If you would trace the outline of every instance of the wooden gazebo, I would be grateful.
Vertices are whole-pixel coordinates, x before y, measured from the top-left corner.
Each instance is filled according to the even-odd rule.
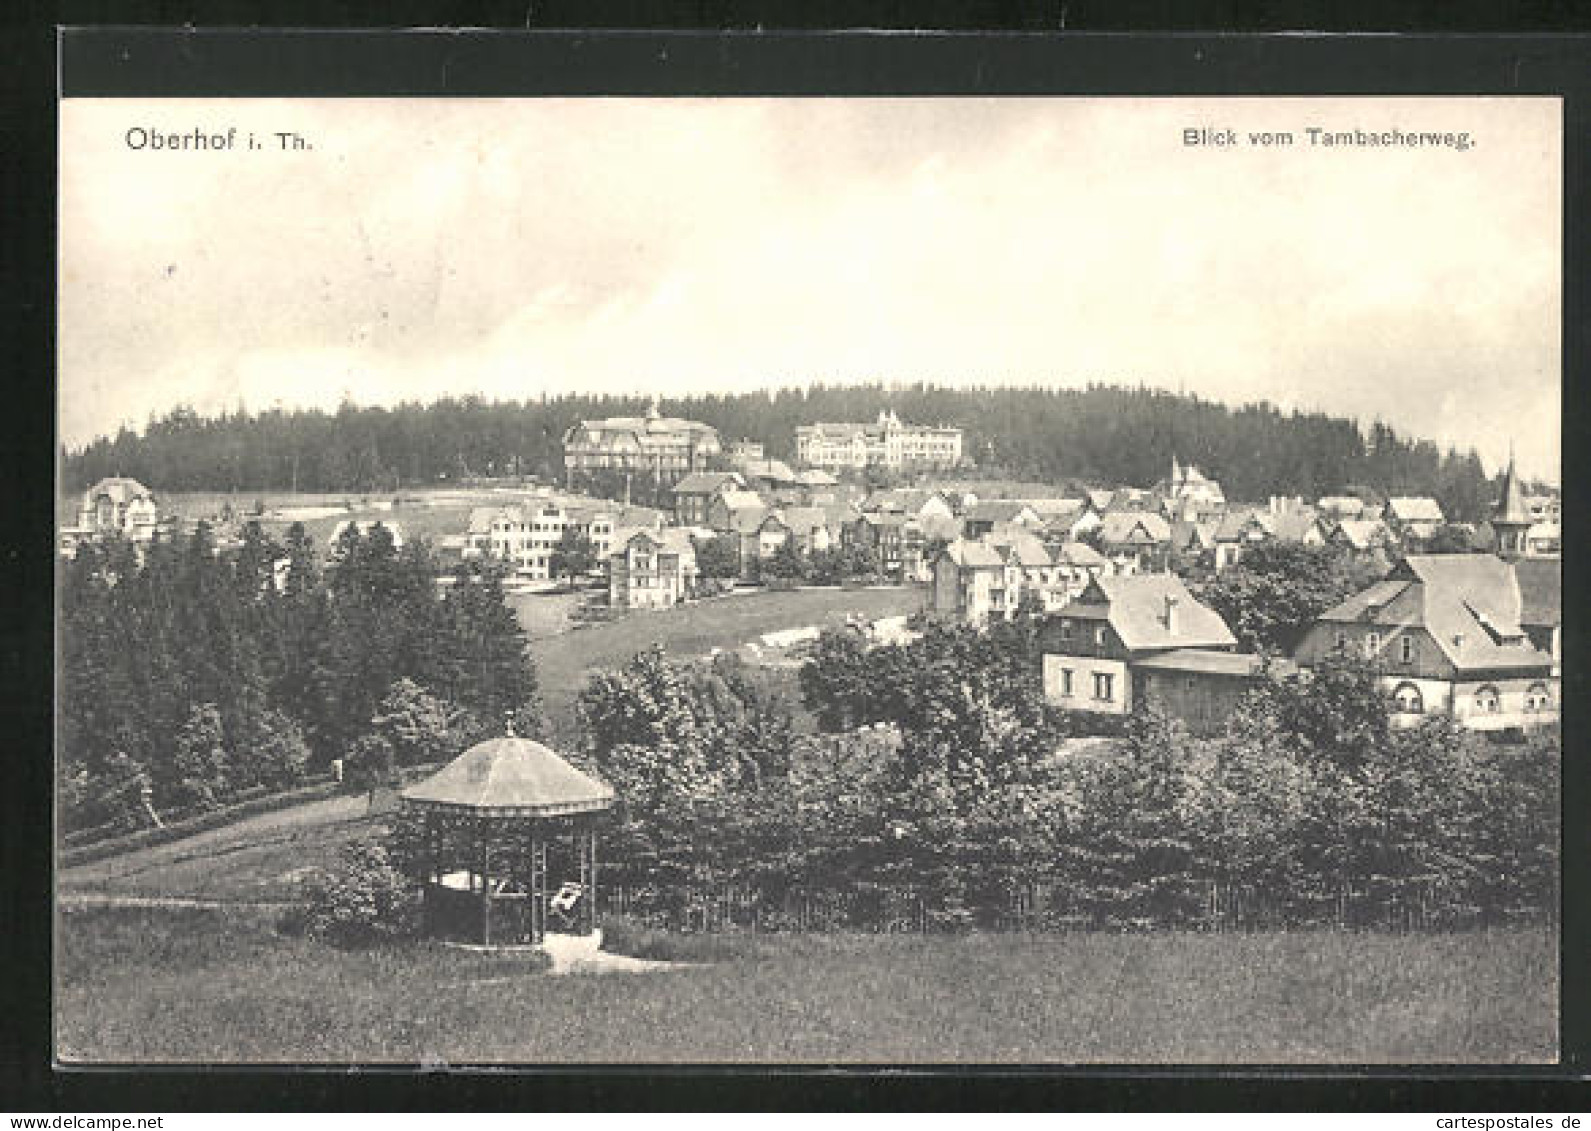
[[[598,818],[614,803],[613,789],[577,769],[543,744],[511,734],[475,745],[428,779],[401,792],[403,810],[419,817],[422,829],[420,851],[425,873],[425,923],[430,934],[484,945],[542,944],[549,927],[570,934],[590,934],[595,925]]]

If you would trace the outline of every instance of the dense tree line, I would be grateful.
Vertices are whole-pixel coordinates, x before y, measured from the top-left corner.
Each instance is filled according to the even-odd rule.
[[[722,688],[722,675],[674,665],[656,653],[642,655],[624,673],[598,678],[586,692],[589,765],[618,784],[622,808],[607,881],[652,894],[651,911],[675,922],[691,899],[726,885],[752,891],[777,927],[781,896],[795,888],[834,896],[835,925],[879,926],[892,894],[910,890],[939,925],[1001,923],[1025,900],[1035,923],[1115,928],[1211,925],[1458,925],[1554,914],[1558,898],[1558,740],[1554,732],[1517,747],[1495,746],[1439,718],[1413,729],[1394,729],[1372,675],[1347,661],[1261,684],[1219,735],[1198,738],[1151,707],[1136,711],[1120,738],[1061,746],[1072,721],[1041,700],[1033,625],[1017,622],[986,633],[935,627],[914,644],[866,649],[849,633],[831,632],[803,673],[804,697],[830,734],[796,737],[780,703]]]
[[[744,438],[763,443],[769,456],[793,458],[795,427],[815,421],[871,421],[886,407],[908,422],[955,425],[965,430],[965,452],[982,469],[1025,480],[1148,485],[1167,474],[1173,453],[1219,479],[1233,500],[1262,500],[1273,494],[1316,496],[1358,486],[1386,493],[1432,494],[1455,520],[1479,520],[1496,493],[1474,453],[1443,452],[1427,441],[1411,439],[1378,422],[1363,430],[1351,421],[1318,413],[1285,412],[1264,402],[1232,408],[1200,397],[1101,384],[1079,389],[997,387],[952,389],[925,384],[887,386],[877,383],[672,398],[664,411],[714,425],[726,444]],[[81,488],[106,475],[129,475],[157,490],[239,490],[374,491],[487,475],[562,475],[562,436],[579,420],[645,412],[643,398],[571,394],[529,402],[489,403],[475,397],[362,409],[347,403],[333,414],[317,410],[230,412],[204,418],[184,406],[150,422],[142,432],[127,428],[63,455],[65,482]],[[643,481],[628,487],[637,503],[653,498]],[[617,482],[598,494],[623,491]]]
[[[63,816],[68,827],[149,820],[139,794],[147,786],[155,811],[169,814],[213,807],[251,788],[283,788],[338,759],[370,772],[444,756],[519,711],[523,727],[535,727],[535,678],[525,644],[495,572],[472,564],[462,567],[439,596],[437,562],[423,541],[395,548],[391,534],[378,524],[364,535],[350,525],[323,564],[300,524],[290,528],[280,546],[251,522],[238,549],[220,554],[202,523],[190,536],[154,542],[141,552],[125,542],[86,544],[61,569],[59,764],[63,779]]]

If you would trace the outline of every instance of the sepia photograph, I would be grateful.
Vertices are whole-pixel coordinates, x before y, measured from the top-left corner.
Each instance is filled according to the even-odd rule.
[[[586,97],[62,98],[59,109],[54,1028],[58,1064],[98,1064],[1551,1065],[1560,1062],[1563,102],[1557,97]]]

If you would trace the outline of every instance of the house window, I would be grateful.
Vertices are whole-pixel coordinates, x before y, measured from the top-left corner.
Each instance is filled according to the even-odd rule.
[[[1400,640],[1400,658],[1402,663],[1406,665],[1413,664],[1415,657],[1415,642],[1413,636],[1405,634]]]
[[[1371,632],[1367,634],[1365,646],[1367,656],[1374,657],[1380,653],[1382,642],[1381,634],[1377,632]]]
[[[1106,631],[1103,625],[1095,628],[1094,637],[1094,642],[1097,647],[1104,647],[1106,642]]]
[[[1484,685],[1475,691],[1475,708],[1478,713],[1497,713],[1500,709],[1500,702],[1498,690],[1493,685]]]
[[[1097,672],[1093,674],[1093,683],[1094,699],[1102,701],[1113,701],[1113,673]]]
[[[1061,685],[1060,694],[1064,697],[1070,697],[1074,694],[1073,675],[1073,670],[1069,668],[1063,668],[1060,673],[1061,677]]]
[[[1338,630],[1335,634],[1335,648],[1339,651],[1346,651],[1348,644],[1348,637],[1346,632],[1342,630]]]
[[[1544,711],[1550,709],[1551,705],[1550,693],[1544,684],[1538,683],[1531,686],[1527,691],[1525,698],[1525,706],[1528,711]]]
[[[1072,637],[1072,622],[1068,619],[1062,621],[1060,627],[1060,635],[1062,640],[1070,640]]]
[[[1394,692],[1395,709],[1398,713],[1407,714],[1423,714],[1423,697],[1421,691],[1415,684],[1406,682],[1399,685]]]

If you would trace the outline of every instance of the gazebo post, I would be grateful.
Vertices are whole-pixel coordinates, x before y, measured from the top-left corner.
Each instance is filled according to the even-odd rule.
[[[491,920],[492,900],[490,870],[490,850],[487,818],[481,818],[476,822],[477,841],[479,853],[482,885],[482,941],[485,946],[491,946]]]
[[[531,906],[532,944],[537,945],[543,944],[546,925],[546,877],[547,867],[546,848],[539,820],[533,820],[531,824],[530,867],[530,886],[529,897]]]
[[[583,894],[581,916],[584,933],[589,934],[595,929],[596,910],[596,834],[594,822],[588,817],[585,822],[586,828],[579,835],[580,880]]]

